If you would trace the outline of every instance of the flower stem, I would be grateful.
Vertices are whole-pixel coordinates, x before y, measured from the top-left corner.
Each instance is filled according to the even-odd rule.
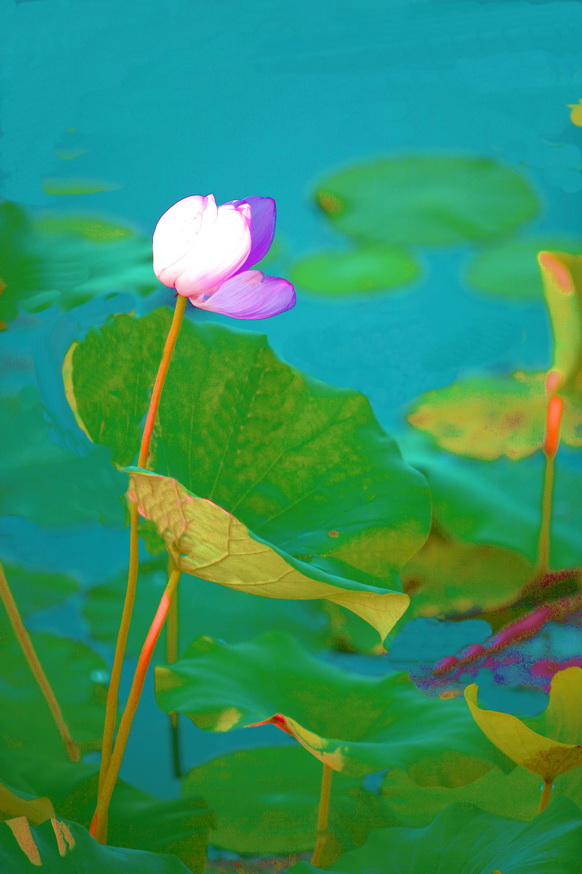
[[[178,600],[179,592],[177,592],[171,602],[168,615],[166,631],[166,664],[172,664],[177,660],[179,647],[178,640],[179,627],[178,626]],[[181,778],[182,774],[180,746],[179,714],[172,711],[169,715],[170,735],[171,753],[172,757],[173,773],[176,778]]]
[[[322,857],[326,842],[329,813],[330,794],[333,771],[329,765],[324,764],[323,768],[318,812],[316,836],[316,843],[311,862],[312,865],[319,865]]]
[[[16,637],[43,696],[50,710],[68,756],[71,761],[78,761],[80,757],[80,752],[65,721],[59,704],[41,665],[29,635],[25,627],[6,578],[2,565],[0,563],[0,595]]]
[[[546,429],[543,449],[545,457],[545,464],[540,526],[536,567],[536,571],[540,574],[547,573],[550,567],[550,549],[555,459],[559,447],[560,437],[560,429],[563,407],[562,398],[557,395],[553,395],[549,398],[546,419]]]
[[[545,780],[543,789],[538,810],[538,814],[542,812],[547,806],[549,802],[551,794],[552,788],[552,780]]]
[[[117,701],[121,675],[136,592],[139,560],[138,556],[139,544],[138,532],[139,514],[137,505],[131,501],[130,510],[130,554],[127,586],[107,697],[98,791],[100,796],[110,763],[117,711]],[[166,377],[185,312],[187,298],[178,295],[172,321],[166,340],[151,396],[141,441],[138,462],[139,467],[145,468],[148,462],[150,443]]]
[[[165,621],[179,581],[181,572],[174,567],[141,650],[125,709],[122,715],[117,736],[107,771],[104,777],[91,827],[91,834],[103,844],[106,840],[108,808],[117,779],[133,721],[139,702],[146,676],[157,641]]]

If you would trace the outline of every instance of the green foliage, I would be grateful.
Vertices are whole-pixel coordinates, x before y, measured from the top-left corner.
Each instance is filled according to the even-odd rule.
[[[54,304],[65,310],[75,307],[97,296],[123,291],[145,295],[158,285],[151,266],[151,246],[147,238],[137,235],[131,228],[98,217],[49,214],[35,219],[15,203],[5,202],[0,205],[0,277],[5,287],[0,297],[0,319],[7,324],[21,312],[38,312]]]
[[[215,812],[217,826],[210,839],[214,845],[242,853],[277,854],[303,851],[313,848],[321,779],[321,765],[298,746],[279,746],[238,751],[214,759],[190,771],[183,781],[183,792],[187,795],[191,792],[203,796]],[[362,844],[372,829],[394,824],[395,820],[387,814],[382,798],[361,788],[360,780],[337,773],[333,776],[330,809],[328,857],[337,858],[344,852]]]
[[[21,874],[36,873],[41,866],[45,871],[61,874],[122,874],[181,874],[189,871],[178,858],[166,855],[161,855],[101,845],[95,841],[83,827],[75,823],[52,819],[31,828],[24,816],[10,821],[0,823],[0,860],[3,870]]]
[[[403,673],[377,679],[343,671],[303,651],[297,642],[286,635],[272,632],[250,643],[230,645],[204,636],[193,642],[182,658],[170,666],[158,667],[155,672],[157,698],[162,710],[186,713],[199,728],[219,732],[273,720],[296,738],[311,754],[336,770],[357,776],[377,771],[387,767],[408,767],[429,756],[436,759],[453,751],[487,762],[507,762],[472,724],[465,705],[460,699],[444,700],[426,698]]]
[[[561,252],[541,252],[538,258],[544,285],[544,291],[552,326],[554,346],[552,366],[559,376],[559,387],[561,395],[567,392],[571,397],[567,400],[576,400],[580,405],[582,390],[582,256]],[[582,428],[578,416],[578,437],[582,437]]]
[[[400,287],[408,284],[417,279],[420,273],[420,267],[414,257],[403,248],[384,245],[366,245],[348,252],[339,251],[316,253],[306,257],[295,263],[291,270],[290,278],[293,283],[303,289],[324,295],[337,296],[372,293]]]
[[[539,211],[538,199],[526,180],[514,169],[484,157],[419,154],[366,163],[334,173],[320,183],[315,194],[316,200],[338,230],[367,242],[384,242],[408,245],[447,245],[476,240],[487,241],[508,233],[534,217]]]
[[[438,815],[432,824],[425,828],[395,828],[374,830],[364,847],[347,854],[328,869],[339,874],[383,874],[398,860],[398,874],[425,874],[429,871],[449,871],[455,874],[489,874],[496,871],[511,874],[579,874],[582,827],[578,808],[567,799],[559,798],[530,823],[521,823],[482,811],[470,804],[454,804]],[[305,863],[299,863],[288,870],[288,874],[306,874],[323,870]]]
[[[0,414],[3,425],[0,431],[0,471],[3,486],[0,495],[0,515],[21,515],[43,527],[73,526],[98,521],[110,526],[124,525],[123,495],[126,488],[126,478],[109,464],[110,454],[104,447],[92,447],[87,457],[79,457],[53,443],[50,438],[50,428],[44,417],[44,409],[34,388],[26,388],[18,395],[0,397]]]
[[[48,608],[60,603],[70,596],[78,592],[79,586],[78,581],[62,573],[49,573],[3,562],[4,571],[20,613],[26,614]]]

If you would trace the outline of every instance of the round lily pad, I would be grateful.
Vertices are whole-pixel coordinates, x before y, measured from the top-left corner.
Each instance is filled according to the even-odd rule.
[[[346,252],[339,251],[316,253],[295,263],[291,270],[290,278],[295,285],[304,290],[331,296],[340,296],[371,293],[388,290],[406,285],[415,280],[420,275],[420,266],[414,257],[403,248],[385,245],[368,245]]]

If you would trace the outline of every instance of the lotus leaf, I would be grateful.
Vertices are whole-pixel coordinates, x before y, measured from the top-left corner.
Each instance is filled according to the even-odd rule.
[[[414,258],[405,249],[392,246],[369,245],[345,252],[340,251],[317,253],[305,257],[294,265],[291,270],[291,281],[297,286],[308,291],[331,296],[340,296],[378,292],[406,285],[417,279],[420,273],[420,267]]]

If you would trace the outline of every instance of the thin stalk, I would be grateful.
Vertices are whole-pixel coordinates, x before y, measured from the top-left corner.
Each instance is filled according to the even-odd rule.
[[[545,780],[543,789],[538,810],[538,814],[542,812],[547,806],[549,802],[551,796],[552,788],[552,780]]]
[[[45,674],[28,633],[24,625],[1,564],[0,565],[0,597],[4,605],[16,637],[41,692],[50,710],[68,756],[71,761],[78,761],[80,757],[80,751],[73,739],[62,713],[61,709],[48,679]]]
[[[178,640],[179,627],[178,624],[178,592],[177,592],[171,603],[168,615],[166,631],[166,660],[167,664],[172,664],[177,660],[179,647]],[[175,712],[169,712],[170,738],[173,773],[176,778],[181,778],[182,774],[180,744],[179,714]]]
[[[126,705],[122,717],[108,768],[98,798],[97,806],[91,826],[91,834],[103,844],[106,840],[108,807],[118,776],[133,721],[139,702],[146,676],[156,644],[165,621],[179,581],[181,572],[174,567],[157,609],[140,654]]]
[[[550,566],[551,531],[555,466],[555,458],[559,447],[560,437],[560,429],[563,406],[563,400],[557,395],[552,395],[549,399],[547,408],[545,437],[543,449],[545,457],[545,463],[541,510],[541,518],[538,545],[536,568],[538,574],[548,573]]]
[[[130,512],[130,554],[127,586],[107,697],[98,791],[101,793],[107,771],[110,763],[117,711],[117,701],[121,675],[135,598],[139,563],[138,555],[139,541],[138,534],[139,512],[136,504],[131,501]],[[151,396],[143,432],[138,459],[138,466],[143,468],[147,466],[151,439],[168,370],[176,343],[182,324],[188,298],[178,295],[171,325],[166,340]]]
[[[329,815],[329,810],[331,786],[333,771],[329,765],[324,764],[323,768],[318,812],[316,836],[316,843],[311,862],[312,865],[320,865],[327,837],[327,830]]]

